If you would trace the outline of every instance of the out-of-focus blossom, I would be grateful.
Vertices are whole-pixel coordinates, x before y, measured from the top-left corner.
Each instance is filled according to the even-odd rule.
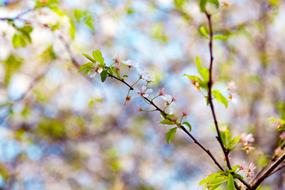
[[[275,156],[280,157],[278,156],[282,156],[280,155],[284,152],[283,151],[281,147],[277,147],[279,148],[276,148],[274,152]]]
[[[183,111],[182,114],[183,117],[185,117],[189,114],[187,112]]]
[[[285,140],[285,132],[282,132],[280,135],[280,139]]]
[[[129,96],[128,94],[125,99],[125,104],[124,102],[125,106],[129,101],[130,103],[131,98],[130,94]]]
[[[159,96],[164,96],[165,94],[165,89],[163,88],[159,90]]]
[[[252,134],[243,134],[242,133],[241,138],[240,140],[243,146],[243,148],[246,152],[247,153],[248,153],[255,148],[252,146],[253,141],[254,143],[254,138]]]
[[[115,56],[114,61],[114,63],[116,70],[120,70],[121,64],[121,59],[117,56]]]

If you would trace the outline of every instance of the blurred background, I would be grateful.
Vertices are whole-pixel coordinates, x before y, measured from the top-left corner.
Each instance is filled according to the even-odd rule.
[[[154,112],[138,112],[138,106],[147,107],[141,99],[134,96],[129,104],[123,105],[128,90],[125,86],[109,78],[106,83],[101,83],[99,77],[94,78],[83,76],[78,70],[78,65],[88,62],[81,54],[91,52],[95,49],[100,49],[107,63],[111,64],[114,58],[133,61],[152,76],[151,88],[157,93],[161,87],[169,94],[176,96],[177,100],[171,109],[173,113],[180,114],[184,111],[190,114],[186,118],[192,125],[193,129],[192,133],[223,162],[223,155],[216,139],[210,110],[205,101],[205,92],[197,90],[183,74],[196,74],[195,57],[200,56],[204,66],[208,67],[208,41],[203,35],[203,27],[207,26],[206,17],[200,12],[198,2],[194,0],[181,1],[177,0],[62,0],[56,6],[33,8],[40,3],[53,2],[49,0],[30,0],[2,0],[0,10],[0,183],[1,189],[26,190],[92,190],[194,190],[203,189],[198,185],[199,181],[212,172],[217,170],[205,153],[201,152],[189,138],[179,131],[172,144],[167,144],[165,134],[169,128],[160,124],[161,116]],[[255,150],[247,153],[239,145],[231,155],[233,165],[247,165],[251,162],[255,162],[258,169],[265,165],[280,141],[279,134],[268,118],[273,117],[285,118],[285,94],[284,90],[285,78],[285,34],[285,2],[280,0],[223,0],[219,10],[213,8],[213,26],[215,34],[222,34],[227,38],[214,42],[214,73],[215,87],[230,99],[228,109],[216,102],[219,123],[223,126],[229,126],[235,135],[246,133],[253,133]],[[263,189],[284,189],[284,174],[280,172],[266,180]],[[127,80],[131,83],[137,80],[138,75],[133,70]]]

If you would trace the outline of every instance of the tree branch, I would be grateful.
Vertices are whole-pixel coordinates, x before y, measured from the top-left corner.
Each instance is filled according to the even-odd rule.
[[[273,171],[285,160],[285,152],[283,152],[283,154],[273,162],[267,166],[265,167],[266,168],[261,170],[264,171],[260,174],[258,176],[251,184],[252,189],[256,189],[266,178],[270,176]]]

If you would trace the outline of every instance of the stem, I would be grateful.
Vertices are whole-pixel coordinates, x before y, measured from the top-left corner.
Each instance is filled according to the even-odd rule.
[[[213,31],[211,15],[207,12],[205,12],[208,21],[209,33],[209,47],[210,57],[209,72],[208,91],[208,102],[210,106],[217,134],[217,139],[223,151],[227,165],[228,169],[232,169],[229,158],[229,152],[225,147],[223,143],[221,138],[221,134],[218,123],[217,118],[214,107],[214,104],[212,99],[212,95],[213,77],[213,64],[214,60],[213,51]]]

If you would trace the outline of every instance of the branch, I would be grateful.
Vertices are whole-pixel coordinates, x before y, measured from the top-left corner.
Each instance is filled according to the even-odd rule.
[[[210,14],[207,12],[205,12],[207,18],[209,31],[209,51],[210,55],[209,72],[208,91],[208,102],[210,106],[211,111],[214,122],[215,127],[217,134],[217,139],[222,149],[226,162],[228,169],[232,169],[229,157],[229,150],[226,149],[222,141],[220,128],[219,127],[217,117],[215,111],[212,95],[213,77],[213,64],[214,60],[213,49],[213,36],[214,36],[212,24],[211,14]],[[234,177],[236,178],[241,182],[249,189],[251,189],[250,185],[240,177]],[[234,182],[237,189],[240,189],[236,182]]]
[[[223,171],[224,171],[223,167],[221,166],[211,152],[200,143],[187,129],[185,129],[187,128],[178,122],[176,121],[174,122],[177,127],[183,130],[193,141],[195,143],[206,153],[208,154],[208,155],[219,169]],[[153,100],[152,100],[148,98],[143,96],[144,99],[158,111],[159,111],[162,116],[166,119],[170,119],[168,117],[168,114],[156,105]],[[113,78],[129,87],[130,90],[134,90],[133,86],[132,86],[124,80],[117,77],[109,73],[107,74],[112,78]]]
[[[285,152],[283,152],[283,154],[273,162],[267,166],[265,167],[266,168],[261,170],[264,171],[260,174],[259,175],[251,184],[252,189],[256,189],[265,179],[271,175],[274,171],[285,159]]]
[[[230,170],[231,169],[231,165],[229,159],[229,152],[225,147],[223,143],[221,138],[221,134],[218,123],[217,118],[215,111],[214,106],[212,95],[213,77],[212,78],[213,72],[213,64],[214,60],[213,51],[213,32],[211,15],[207,12],[205,12],[208,21],[209,33],[209,49],[210,55],[209,72],[208,91],[208,102],[210,106],[214,122],[217,134],[217,139],[222,149],[226,160],[227,166]]]

